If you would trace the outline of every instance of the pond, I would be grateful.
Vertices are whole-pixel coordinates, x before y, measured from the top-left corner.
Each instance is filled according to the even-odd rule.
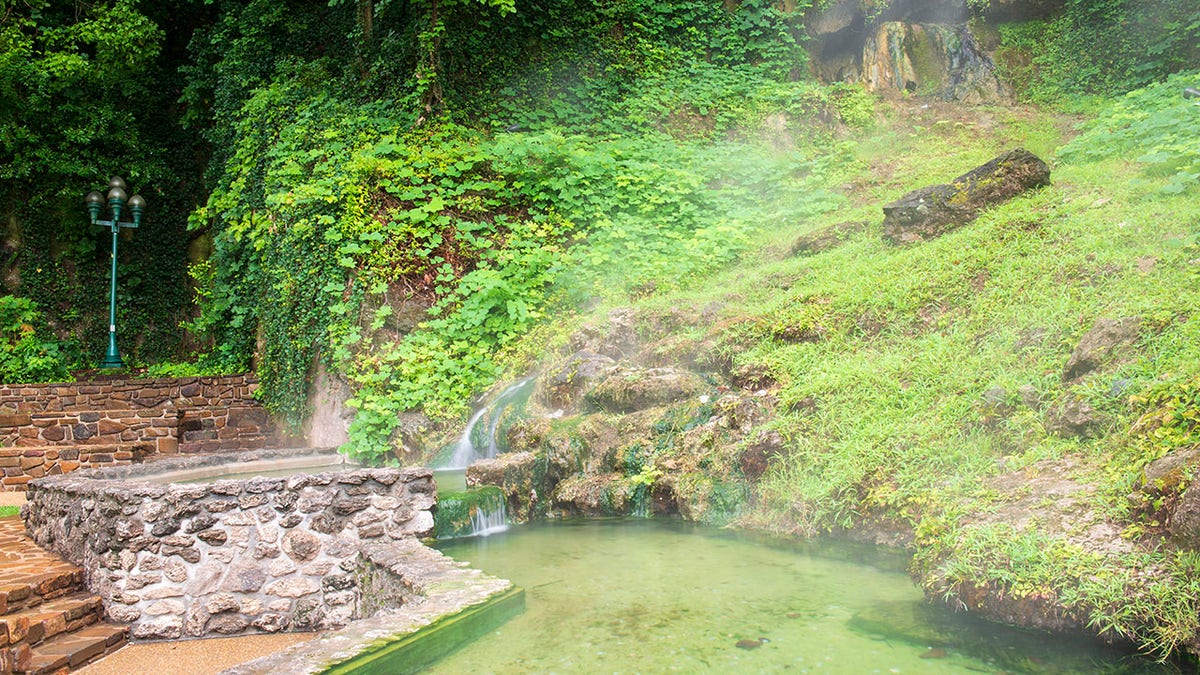
[[[1087,640],[1023,632],[976,620],[928,605],[904,571],[905,557],[870,547],[839,543],[791,544],[674,521],[652,520],[589,520],[519,526],[497,536],[452,540],[436,545],[443,552],[490,574],[506,578],[526,589],[526,612],[435,664],[428,673],[546,673],[775,672],[814,673],[1128,673],[1171,672],[1164,667]]]

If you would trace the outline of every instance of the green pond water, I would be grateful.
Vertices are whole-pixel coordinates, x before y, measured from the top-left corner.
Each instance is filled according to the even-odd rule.
[[[842,544],[790,544],[674,521],[652,520],[596,520],[518,526],[501,535],[441,542],[437,547],[450,556],[526,588],[526,612],[428,668],[429,673],[761,673],[1161,673],[1175,670],[1113,650],[1088,640],[1021,632],[929,606],[903,570],[906,559],[870,547]]]

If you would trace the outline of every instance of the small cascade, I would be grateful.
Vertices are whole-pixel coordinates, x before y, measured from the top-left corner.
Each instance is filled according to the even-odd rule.
[[[466,536],[486,536],[506,531],[508,527],[506,507],[502,498],[495,508],[488,509],[478,508],[472,515],[471,530]]]
[[[484,536],[508,530],[505,498],[501,490],[494,486],[466,487],[462,471],[440,470],[436,473],[438,485],[438,503],[435,510],[435,537],[440,540],[463,537]]]
[[[448,463],[442,468],[451,469],[464,469],[476,460],[487,458],[492,458],[499,452],[498,433],[506,412],[523,405],[527,400],[535,380],[533,375],[515,383],[504,390],[471,417],[462,434],[453,447],[453,453]],[[487,423],[485,428],[479,428],[481,423],[486,417]]]

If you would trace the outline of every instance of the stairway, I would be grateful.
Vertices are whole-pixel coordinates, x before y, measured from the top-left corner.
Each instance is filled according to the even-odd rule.
[[[101,598],[85,591],[83,570],[34,545],[26,536],[23,523],[18,517],[0,518],[0,674],[17,673],[25,674],[66,673],[123,646],[129,639],[128,627],[104,622]]]

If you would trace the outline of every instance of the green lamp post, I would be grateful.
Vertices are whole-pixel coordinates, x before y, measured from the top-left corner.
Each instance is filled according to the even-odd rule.
[[[125,181],[121,177],[113,176],[109,182],[107,196],[107,206],[111,213],[111,220],[100,220],[106,201],[106,196],[97,191],[92,191],[85,198],[92,224],[111,228],[112,240],[110,290],[110,305],[107,353],[99,365],[103,369],[120,368],[124,365],[119,353],[116,342],[116,300],[118,236],[121,227],[134,228],[139,227],[146,204],[145,200],[139,194],[127,198]],[[132,216],[132,222],[123,222],[119,219],[126,204]]]

